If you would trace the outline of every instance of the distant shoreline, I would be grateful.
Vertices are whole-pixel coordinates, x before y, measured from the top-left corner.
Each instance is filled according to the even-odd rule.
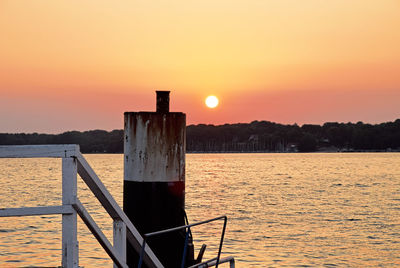
[[[250,123],[227,124],[221,125],[190,125],[186,127],[186,148],[188,153],[283,153],[306,152],[361,152],[400,152],[400,118],[395,121],[372,125],[360,122],[356,123],[345,123],[329,122],[322,125],[307,124],[300,126],[296,124],[290,125],[285,125],[267,121],[254,121]],[[24,145],[47,144],[79,144],[82,153],[123,153],[124,130],[111,131],[97,130],[80,132],[75,130],[59,134],[17,133],[0,133],[0,145]]]

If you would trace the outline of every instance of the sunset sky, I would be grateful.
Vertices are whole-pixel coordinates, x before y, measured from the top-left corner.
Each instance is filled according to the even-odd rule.
[[[58,133],[70,130],[123,129],[123,111],[155,111],[155,90],[171,90],[171,110],[185,112],[188,124],[217,124],[266,120],[286,124],[323,123],[328,121],[380,123],[400,118],[400,0],[208,0],[108,1],[0,0],[0,132],[25,132]],[[206,108],[203,100],[209,95],[217,95],[221,104],[215,109]]]

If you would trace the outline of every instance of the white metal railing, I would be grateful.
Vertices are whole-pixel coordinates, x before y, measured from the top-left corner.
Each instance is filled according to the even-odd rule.
[[[82,155],[78,145],[39,145],[17,146],[0,146],[0,158],[62,158],[62,205],[58,206],[7,208],[0,208],[0,217],[41,215],[56,214],[62,214],[62,267],[71,268],[79,267],[77,232],[77,216],[78,214],[113,261],[115,267],[128,267],[126,263],[126,243],[127,239],[139,254],[141,250],[143,239],[137,230],[127,216],[119,206]],[[77,173],[82,179],[97,198],[113,220],[113,246],[109,241],[77,197]],[[147,244],[144,251],[143,261],[149,267],[164,267]]]

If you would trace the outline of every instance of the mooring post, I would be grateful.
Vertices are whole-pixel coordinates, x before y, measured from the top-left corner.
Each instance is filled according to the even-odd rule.
[[[185,171],[186,115],[183,113],[169,112],[169,91],[157,91],[157,112],[125,112],[124,117],[124,180],[123,209],[132,222],[141,234],[152,232],[184,225]],[[182,259],[185,234],[181,232],[174,232],[159,237],[149,238],[148,244],[165,267],[179,267]],[[138,254],[127,244],[127,264],[131,267],[136,267],[138,262]]]

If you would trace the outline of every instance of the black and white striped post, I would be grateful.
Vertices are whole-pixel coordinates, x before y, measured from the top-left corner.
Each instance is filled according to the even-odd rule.
[[[185,153],[186,131],[186,114],[178,112],[169,113],[169,91],[157,91],[157,112],[125,112],[124,117],[124,180],[123,209],[132,222],[141,234],[152,232],[183,225],[185,224],[184,211],[185,189]],[[149,239],[148,244],[165,267],[179,267],[182,259],[182,254],[185,236],[180,231]],[[131,267],[136,267],[138,260],[138,255],[128,244],[127,249],[127,264]]]

